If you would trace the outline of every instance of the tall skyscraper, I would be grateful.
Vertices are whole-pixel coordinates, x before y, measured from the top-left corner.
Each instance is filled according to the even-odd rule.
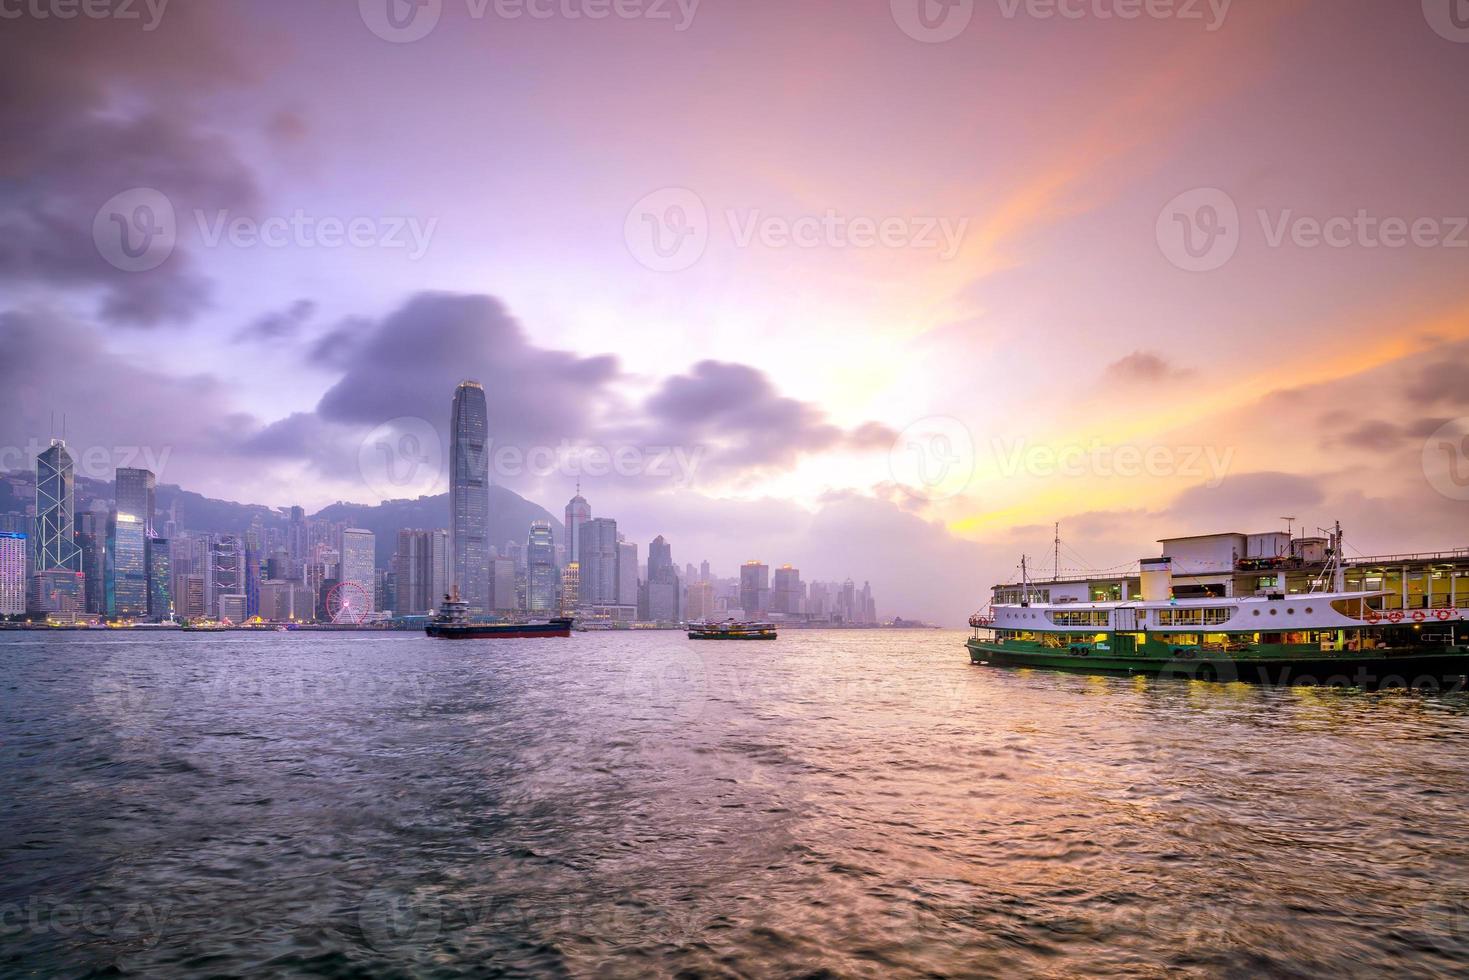
[[[227,596],[239,596],[239,607],[243,610],[244,568],[244,556],[240,538],[234,535],[224,534],[213,536],[208,542],[205,556],[204,587],[207,616],[218,619],[222,616],[223,598]]]
[[[787,564],[775,569],[772,585],[770,611],[790,615],[798,614],[804,612],[805,587],[801,581],[799,570]]]
[[[768,566],[758,561],[748,561],[740,567],[740,603],[746,615],[752,617],[762,616],[767,610],[769,603],[769,571]]]
[[[580,579],[580,567],[578,562],[569,560],[562,570],[560,606],[562,613],[569,613],[579,605]]]
[[[155,513],[156,477],[150,470],[138,468],[118,468],[115,475],[114,498],[117,511],[134,516],[142,522],[145,535],[149,537],[155,536]]]
[[[490,577],[492,590],[490,602],[492,610],[499,613],[509,613],[517,611],[519,607],[516,584],[516,568],[514,560],[509,558],[492,558],[490,562]]]
[[[650,543],[648,553],[648,581],[666,581],[675,578],[675,573],[671,553],[671,547],[661,534]]]
[[[487,407],[483,388],[478,382],[464,381],[456,389],[451,412],[450,535],[452,539],[454,580],[471,613],[483,615],[490,610],[488,571],[488,488]]]
[[[549,521],[536,520],[531,523],[526,549],[527,565],[527,608],[529,612],[552,613],[558,608],[557,590],[558,586],[553,532]]]
[[[632,542],[619,542],[617,548],[617,574],[616,603],[624,606],[639,606],[638,557],[637,545]]]
[[[353,609],[364,614],[373,612],[376,592],[375,565],[375,534],[370,530],[355,528],[344,528],[341,534],[339,581],[354,583],[363,591],[353,599]]]
[[[566,504],[564,525],[567,538],[567,562],[576,562],[580,560],[578,539],[580,526],[591,518],[591,509],[585,498],[581,496],[578,484],[578,493]]]
[[[400,615],[413,615],[434,611],[449,587],[448,533],[442,529],[430,530],[400,529],[398,533],[392,568],[394,575],[394,612]]]
[[[171,559],[171,549],[170,540],[154,537],[147,541],[148,587],[148,619],[160,623],[173,617]]]
[[[309,558],[309,543],[307,523],[304,509],[299,506],[291,506],[289,512],[286,539],[286,549],[289,559],[293,564],[291,574],[285,577],[291,578],[304,577],[303,569]]]
[[[648,577],[645,589],[645,600],[640,604],[643,618],[649,621],[665,623],[681,621],[681,591],[671,552],[671,547],[661,534],[649,544],[648,561]]]
[[[26,592],[28,553],[28,540],[26,534],[18,532],[0,532],[0,615],[17,616],[26,612]]]
[[[41,571],[57,569],[80,571],[80,553],[74,541],[74,519],[75,489],[73,463],[63,441],[52,439],[49,448],[37,455],[36,508],[37,521],[36,570]]]
[[[106,543],[108,519],[106,514],[92,511],[75,514],[74,540],[79,549],[81,569],[85,575],[84,592],[84,604],[86,612],[99,615],[107,613],[106,596]]]
[[[618,603],[618,549],[616,521],[608,518],[591,518],[580,525],[578,533],[578,548],[580,577],[579,584],[581,603],[585,605],[605,605]]]
[[[128,619],[146,618],[148,610],[147,537],[141,516],[119,511],[109,523],[108,566],[110,577],[108,616]]]

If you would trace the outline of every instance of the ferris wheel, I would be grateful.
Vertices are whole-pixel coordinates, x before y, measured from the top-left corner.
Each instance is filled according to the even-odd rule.
[[[360,624],[365,620],[371,605],[371,597],[363,586],[353,581],[342,581],[332,587],[327,594],[326,611],[331,623],[341,623]]]

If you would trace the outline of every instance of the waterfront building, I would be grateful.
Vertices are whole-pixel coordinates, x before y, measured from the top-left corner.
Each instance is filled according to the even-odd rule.
[[[453,556],[454,580],[470,614],[484,614],[490,610],[488,523],[488,492],[487,407],[483,388],[478,382],[464,381],[456,388],[451,414],[450,481],[450,533]]]
[[[27,535],[19,532],[0,531],[0,616],[17,616],[26,613],[26,589],[29,558],[28,550],[29,544]]]
[[[357,528],[343,528],[339,548],[340,558],[339,581],[353,583],[362,590],[362,600],[353,603],[354,609],[364,615],[374,612],[376,587],[375,574],[375,535],[369,530]],[[359,608],[364,602],[368,608]]]
[[[118,511],[109,522],[107,565],[109,576],[107,594],[107,615],[114,618],[137,619],[146,617],[148,613],[147,540],[144,522],[141,516]]]
[[[526,549],[527,565],[527,610],[533,613],[550,613],[555,611],[558,605],[558,579],[555,562],[554,539],[550,521],[536,520],[531,523]]]
[[[608,518],[590,518],[578,528],[578,550],[580,569],[580,601],[583,606],[619,604],[618,588],[619,554],[616,521]],[[636,581],[636,561],[634,556],[634,590]]]
[[[147,540],[146,555],[148,574],[148,597],[147,610],[148,618],[155,622],[163,622],[175,618],[172,597],[171,543],[168,539],[153,537]]]
[[[49,448],[38,454],[36,461],[36,506],[37,536],[35,562],[38,571],[64,570],[81,571],[80,552],[74,541],[75,480],[72,460],[62,440],[52,439]]]
[[[490,560],[491,595],[490,606],[493,611],[500,614],[514,613],[520,608],[517,587],[517,570],[513,558],[496,558]]]
[[[393,558],[394,598],[393,610],[400,615],[430,612],[436,609],[443,596],[449,589],[450,574],[448,533],[441,529],[432,530],[402,529],[398,532],[396,550]]]
[[[714,616],[716,611],[713,584],[705,580],[689,582],[686,590],[685,615],[688,622],[700,622],[705,621]]]
[[[73,622],[85,615],[84,573],[62,568],[36,571],[30,577],[30,588],[27,600],[27,612],[43,614],[50,620],[61,622]]]
[[[222,596],[238,594],[243,595],[244,581],[244,556],[239,537],[229,534],[211,535],[206,544],[204,573],[205,577],[206,617],[215,619],[222,618],[220,601]]]
[[[218,617],[220,621],[226,621],[233,624],[243,623],[247,619],[246,612],[246,596],[242,593],[226,593],[218,597],[219,612]]]
[[[805,613],[805,585],[800,581],[800,571],[789,564],[785,564],[775,570],[771,589],[770,612],[792,616]]]
[[[86,576],[84,588],[84,606],[88,613],[103,615],[107,613],[106,584],[106,553],[107,519],[106,514],[92,511],[75,514],[74,541],[79,549],[80,567]]]
[[[560,608],[563,613],[569,613],[577,607],[579,599],[579,562],[570,560],[562,569],[561,580]]]
[[[740,571],[740,590],[739,595],[741,607],[747,616],[757,618],[765,614],[769,606],[769,567],[761,562],[752,560],[742,564]]]
[[[567,503],[564,514],[564,524],[567,541],[567,562],[578,562],[580,558],[578,547],[579,532],[581,525],[591,518],[591,511],[588,501],[580,495],[579,484],[577,494]]]
[[[617,579],[616,592],[618,605],[639,606],[639,578],[638,573],[639,565],[637,545],[633,542],[619,541],[617,547],[617,565],[616,569]]]

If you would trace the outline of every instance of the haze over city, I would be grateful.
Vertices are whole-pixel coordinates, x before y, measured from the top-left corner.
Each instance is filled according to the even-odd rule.
[[[447,490],[448,392],[467,377],[485,383],[496,482],[557,513],[578,486],[635,541],[666,535],[679,561],[796,563],[809,578],[869,578],[888,612],[957,624],[1025,553],[1045,555],[1059,521],[1070,567],[1109,568],[1151,553],[1162,535],[1345,523],[1348,543],[1366,555],[1442,547],[1463,523],[1469,317],[1465,295],[1468,38],[1446,3],[1296,2],[1167,5],[1132,18],[1121,4],[720,3],[412,5],[362,4],[144,4],[106,16],[8,16],[0,33],[0,127],[13,136],[0,152],[2,468],[25,469],[63,422],[81,474],[110,480],[114,466],[148,466],[162,482],[225,500],[311,509]]]

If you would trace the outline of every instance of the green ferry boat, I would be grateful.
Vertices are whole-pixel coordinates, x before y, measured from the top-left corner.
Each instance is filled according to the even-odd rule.
[[[1021,584],[996,586],[991,607],[969,620],[974,633],[966,643],[972,663],[992,666],[1181,677],[1205,681],[1463,689],[1469,685],[1469,610],[1460,607],[1454,591],[1411,609],[1399,593],[1388,589],[1345,590],[1338,529],[1327,550],[1328,559],[1310,581],[1323,589],[1297,593],[1269,590],[1251,595],[1175,595],[1171,557],[1142,560],[1139,597],[1091,602],[1056,596],[1028,580],[1023,564]],[[1234,558],[1232,565],[1255,560]]]

